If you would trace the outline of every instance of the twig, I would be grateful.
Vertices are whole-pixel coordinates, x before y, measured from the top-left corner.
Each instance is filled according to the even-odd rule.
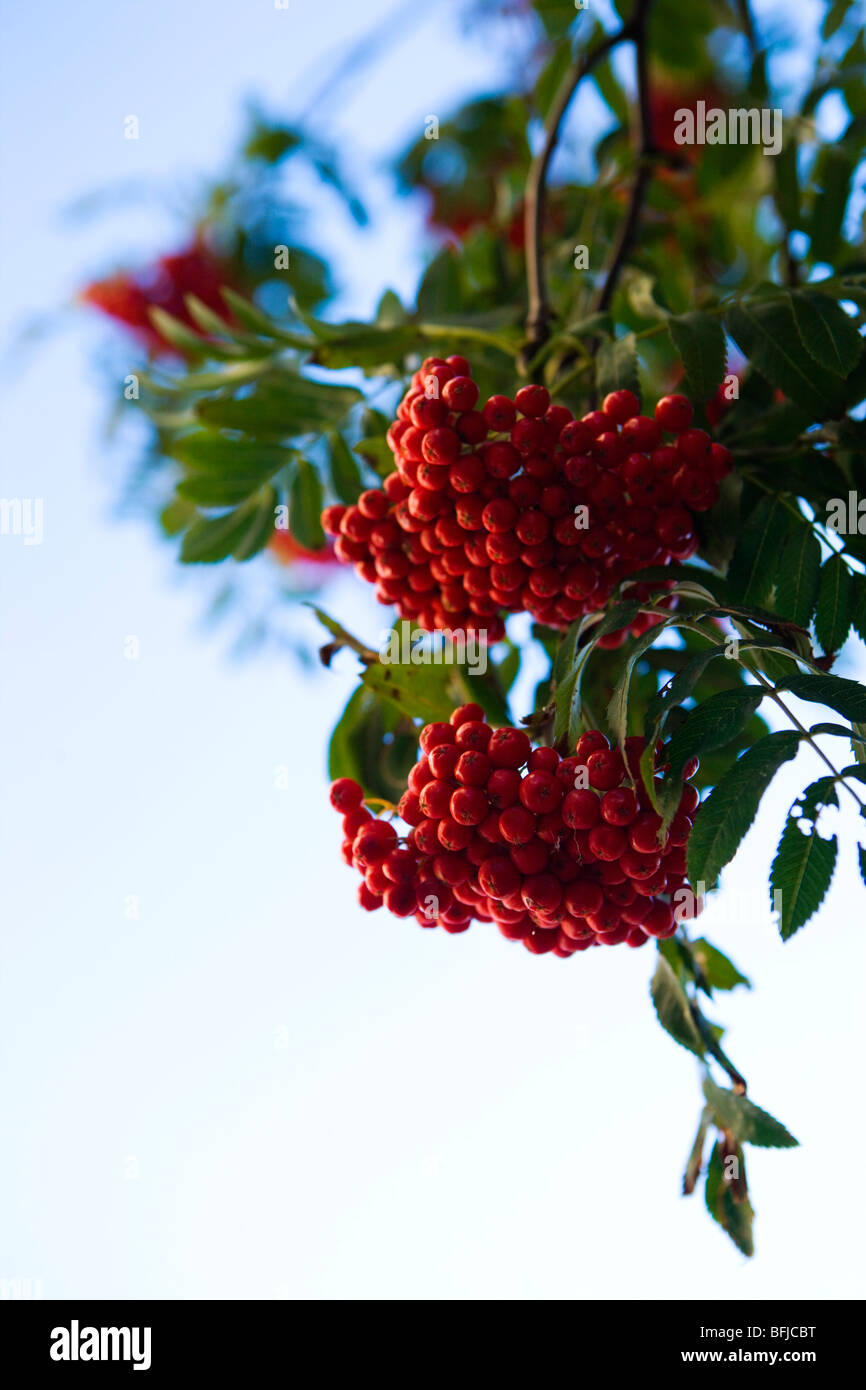
[[[559,139],[563,118],[580,83],[615,47],[636,35],[636,19],[632,19],[613,34],[607,35],[596,47],[576,61],[562,79],[546,119],[544,142],[531,164],[527,181],[524,213],[528,295],[528,313],[526,323],[527,343],[524,352],[524,361],[534,357],[547,340],[552,312],[548,299],[542,251],[542,234],[546,195],[546,181],[551,160]],[[639,0],[638,13],[643,12],[650,0]]]
[[[608,270],[592,305],[593,312],[603,312],[609,305],[621,271],[635,238],[648,185],[652,176],[653,162],[656,153],[653,137],[648,71],[646,33],[647,19],[651,0],[638,0],[631,26],[636,49],[636,59],[639,118],[637,164],[628,207]]]

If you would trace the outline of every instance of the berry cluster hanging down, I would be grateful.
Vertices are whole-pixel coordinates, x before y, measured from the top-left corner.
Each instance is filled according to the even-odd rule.
[[[397,464],[381,488],[363,492],[356,505],[326,507],[322,519],[325,530],[336,537],[335,554],[376,587],[377,597],[423,629],[478,630],[494,642],[504,635],[503,614],[526,610],[544,624],[561,629],[605,604],[615,584],[644,567],[689,558],[698,546],[693,514],[711,507],[731,463],[730,452],[692,425],[693,410],[685,396],[666,396],[657,403],[653,418],[641,415],[639,399],[628,389],[612,392],[598,409],[577,420],[565,406],[551,405],[548,390],[538,385],[521,386],[514,398],[493,396],[478,410],[479,390],[465,357],[428,358],[414,376],[387,436]]]
[[[333,783],[329,799],[343,817],[343,857],[363,874],[357,899],[370,912],[384,905],[396,917],[414,916],[420,925],[461,933],[475,920],[495,923],[506,939],[522,941],[530,952],[565,957],[599,944],[641,946],[651,937],[666,938],[676,931],[677,920],[695,915],[697,905],[685,879],[686,845],[700,797],[689,781],[697,763],[685,767],[681,803],[665,837],[659,843],[660,819],[653,811],[639,769],[644,739],[627,739],[627,768],[620,752],[599,731],[583,734],[574,755],[565,758],[549,746],[533,749],[526,731],[511,727],[491,728],[477,704],[456,708],[449,721],[428,724],[420,733],[420,756],[409,774],[408,787],[396,809],[407,830],[402,835],[391,818],[376,817],[364,806],[362,787],[347,777]],[[655,764],[663,766],[663,747],[658,745]]]

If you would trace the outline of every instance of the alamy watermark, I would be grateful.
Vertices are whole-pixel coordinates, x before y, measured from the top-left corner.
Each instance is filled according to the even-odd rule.
[[[404,620],[380,634],[378,653],[381,664],[418,665],[462,665],[473,675],[483,675],[488,670],[487,632],[481,629],[473,631],[438,629],[428,633],[414,628],[410,622]]]
[[[759,108],[734,108],[727,110],[708,106],[704,100],[697,100],[695,109],[679,108],[674,115],[674,141],[679,145],[729,144],[733,145],[762,144],[764,155],[778,155],[782,148],[782,109]]]
[[[43,498],[0,498],[0,536],[12,535],[23,538],[23,544],[33,546],[42,544],[44,530],[43,524],[44,514]]]

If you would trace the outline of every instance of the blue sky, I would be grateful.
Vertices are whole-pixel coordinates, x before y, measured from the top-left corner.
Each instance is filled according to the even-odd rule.
[[[767,859],[791,800],[809,775],[808,753],[786,768],[705,921],[707,932],[753,977],[757,991],[721,1001],[729,1045],[755,1096],[802,1140],[794,1153],[750,1152],[758,1257],[747,1263],[677,1187],[699,1109],[695,1065],[657,1027],[647,997],[651,952],[599,951],[567,961],[532,957],[481,927],[457,938],[358,911],[327,797],[323,747],[355,678],[351,661],[308,674],[274,653],[232,663],[224,632],[202,629],[205,592],[147,527],[113,514],[124,459],[105,445],[106,378],[93,366],[105,329],[72,313],[25,353],[18,334],[34,317],[66,304],[88,276],[182,240],[182,225],[157,195],[88,221],[63,214],[82,194],[133,180],[176,195],[219,167],[239,131],[241,102],[252,94],[292,112],[314,88],[336,38],[362,32],[390,6],[230,0],[180,6],[165,1],[2,7],[3,329],[3,495],[44,498],[44,544],[4,536],[2,819],[4,858],[0,1003],[5,1144],[0,1147],[0,1277],[39,1279],[46,1297],[762,1298],[863,1296],[855,1163],[865,1137],[855,1025],[862,1008],[862,891],[848,853],[820,916],[783,950],[763,898]],[[393,200],[384,160],[433,114],[501,74],[506,56],[479,33],[462,38],[452,5],[442,0],[327,117],[324,126],[359,164],[377,219],[361,234],[325,204],[315,234],[341,271],[347,310],[365,312],[388,283],[409,296],[423,246],[417,210]],[[381,620],[347,580],[328,605],[370,633]],[[122,139],[127,114],[140,116],[140,141]],[[847,810],[837,816],[849,847],[856,827]],[[290,766],[291,790],[276,790],[275,771]],[[139,639],[138,660],[124,658],[127,637]]]

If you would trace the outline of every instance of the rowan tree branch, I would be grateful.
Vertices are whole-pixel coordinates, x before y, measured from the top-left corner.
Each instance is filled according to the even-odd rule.
[[[528,295],[528,311],[526,323],[527,344],[524,350],[524,362],[534,357],[547,340],[552,312],[548,298],[542,246],[542,239],[549,167],[559,139],[563,118],[582,80],[618,45],[634,37],[636,20],[632,19],[615,32],[606,36],[591,50],[580,57],[565,74],[556,93],[546,119],[544,140],[530,167],[526,188],[524,215]],[[638,13],[645,10],[650,0],[639,0]]]
[[[656,152],[653,136],[648,69],[647,36],[647,21],[651,0],[638,0],[631,26],[636,52],[638,108],[638,142],[636,170],[626,213],[607,272],[592,305],[592,312],[602,312],[609,306],[621,271],[634,242],[647,190],[653,171],[653,163]]]

